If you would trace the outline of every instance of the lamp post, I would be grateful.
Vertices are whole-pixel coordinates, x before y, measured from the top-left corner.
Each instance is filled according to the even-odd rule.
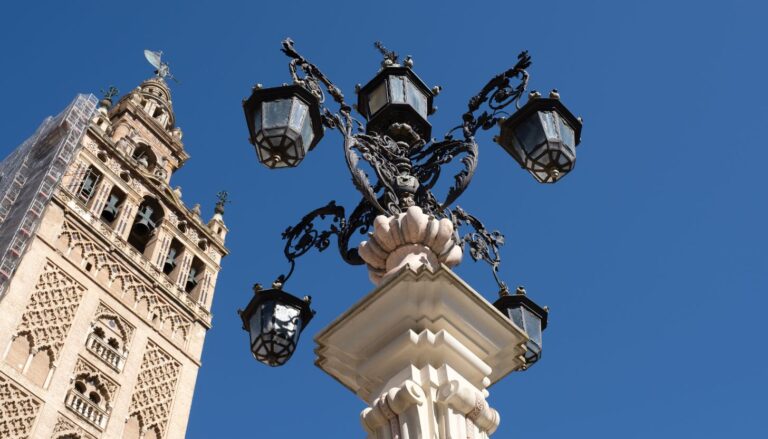
[[[527,52],[519,53],[515,66],[495,76],[470,100],[459,124],[439,140],[433,139],[429,116],[435,112],[434,100],[441,87],[430,87],[414,73],[411,56],[400,62],[397,54],[376,43],[384,58],[379,71],[367,84],[356,87],[357,102],[354,107],[347,103],[341,91],[316,67],[295,50],[293,41],[286,39],[281,48],[288,57],[292,84],[269,88],[257,84],[243,106],[252,144],[261,163],[272,169],[296,167],[321,140],[326,129],[341,133],[345,160],[361,200],[349,215],[333,201],[314,210],[283,232],[284,252],[291,269],[277,278],[271,290],[259,290],[241,315],[256,360],[271,366],[283,365],[291,356],[301,333],[314,314],[306,297],[304,301],[281,290],[295,270],[296,260],[313,248],[324,252],[335,234],[342,260],[353,265],[367,265],[372,282],[380,286],[363,301],[317,335],[317,365],[372,404],[362,416],[367,430],[376,438],[396,434],[398,427],[390,422],[388,433],[380,433],[383,425],[406,412],[432,385],[438,392],[423,399],[455,408],[472,427],[455,427],[465,434],[471,430],[489,436],[498,424],[498,413],[484,405],[487,386],[510,371],[526,369],[541,358],[542,332],[546,326],[548,311],[526,296],[522,287],[512,296],[498,274],[503,234],[488,230],[478,218],[453,204],[469,186],[477,165],[479,132],[500,127],[494,140],[540,183],[556,183],[574,168],[582,123],[563,104],[556,89],[545,98],[533,91],[524,105],[531,61]],[[488,262],[499,288],[500,299],[492,306],[447,269],[459,263],[466,248],[473,260]],[[410,304],[424,314],[402,328],[432,337],[450,337],[461,327],[461,340],[428,350],[411,336],[410,341],[380,340],[371,328],[393,328],[405,320],[389,320],[394,312],[411,312],[402,306],[412,298],[419,303]],[[416,376],[395,386],[393,372],[412,360],[397,353],[412,350],[413,357],[431,356],[449,370],[437,381],[415,385]],[[442,177],[441,168],[456,159],[463,165],[441,198],[433,191]],[[396,365],[386,370],[372,366],[370,357],[391,351],[381,362]],[[425,308],[419,300],[432,296],[442,305]],[[358,234],[369,238],[358,246],[350,241]],[[430,423],[422,420],[405,427],[421,429]],[[458,344],[465,347],[458,354],[446,347]],[[418,418],[439,416],[436,411],[428,415],[415,410]],[[419,267],[426,267],[433,275],[428,280]],[[418,274],[403,275],[405,265]],[[353,109],[365,120],[364,124],[353,117]],[[335,103],[336,110],[330,109],[328,97]],[[462,379],[449,380],[452,372]],[[359,344],[368,337],[373,343]],[[367,173],[360,165],[370,165]]]

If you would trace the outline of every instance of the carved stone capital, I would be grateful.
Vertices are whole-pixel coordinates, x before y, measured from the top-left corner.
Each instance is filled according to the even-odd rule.
[[[449,267],[457,266],[462,261],[462,247],[455,241],[453,224],[447,217],[439,220],[432,216],[425,214],[419,206],[411,206],[405,212],[398,215],[388,216],[378,215],[374,221],[374,231],[369,234],[370,239],[361,243],[359,247],[359,254],[368,266],[370,280],[378,286],[383,280],[398,272],[401,268],[407,265],[413,270],[418,270],[423,266],[433,271],[442,263]]]

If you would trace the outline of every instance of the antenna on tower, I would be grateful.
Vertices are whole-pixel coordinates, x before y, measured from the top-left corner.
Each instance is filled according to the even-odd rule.
[[[177,83],[180,83],[170,71],[169,63],[162,61],[163,51],[158,51],[144,50],[144,55],[148,62],[156,69],[154,73],[160,78],[168,77],[172,79]]]

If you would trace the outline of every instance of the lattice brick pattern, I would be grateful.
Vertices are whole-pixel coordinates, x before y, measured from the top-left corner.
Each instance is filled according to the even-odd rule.
[[[84,292],[85,288],[68,275],[60,268],[51,262],[47,262],[39,278],[16,333],[28,335],[32,340],[32,348],[40,349],[49,348],[54,361],[57,357],[63,345]]]
[[[7,439],[18,439],[30,437],[31,430],[34,424],[41,403],[21,389],[15,385],[0,373],[0,438]]]
[[[149,305],[149,310],[158,315],[161,321],[171,321],[172,331],[178,331],[184,341],[189,333],[189,322],[182,318],[173,308],[162,301],[154,290],[148,286],[137,276],[132,273],[121,264],[116,261],[104,250],[89,239],[66,220],[62,227],[61,237],[65,239],[70,250],[77,250],[81,252],[83,260],[91,261],[95,268],[96,272],[106,269],[111,283],[119,281],[125,294],[132,296],[135,302],[145,299]]]
[[[138,414],[145,429],[156,428],[161,438],[164,436],[171,410],[181,365],[168,354],[160,349],[156,344],[150,341],[144,354],[141,367],[129,410],[129,415]]]

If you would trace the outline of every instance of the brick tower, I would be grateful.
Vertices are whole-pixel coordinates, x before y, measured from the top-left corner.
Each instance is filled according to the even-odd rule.
[[[80,95],[60,115],[47,119],[33,136],[0,163],[0,437],[6,439],[29,438],[170,438],[184,438],[205,335],[211,324],[210,308],[221,260],[227,253],[224,242],[228,230],[223,221],[224,199],[220,200],[210,221],[202,222],[199,205],[191,209],[181,201],[181,190],[170,186],[171,175],[189,158],[183,147],[181,129],[176,126],[169,87],[161,75],[148,79],[113,105],[114,92],[109,92],[99,104],[93,95]]]

